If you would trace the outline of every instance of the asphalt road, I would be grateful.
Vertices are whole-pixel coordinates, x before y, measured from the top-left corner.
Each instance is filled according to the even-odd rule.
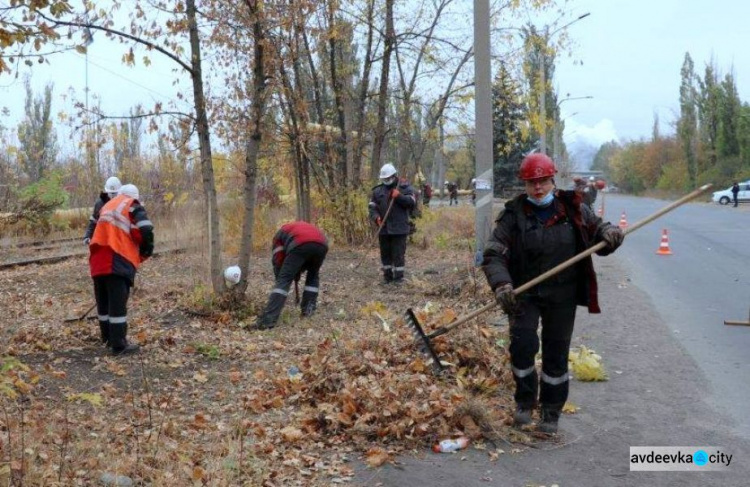
[[[750,308],[750,205],[741,205],[737,208],[705,203],[688,203],[628,236],[625,244],[617,253],[634,284],[649,295],[661,318],[704,373],[712,393],[710,399],[717,409],[727,412],[736,423],[736,432],[750,440],[750,327],[724,326],[723,320],[747,321]],[[631,225],[669,203],[661,200],[607,194],[605,201],[605,218],[617,224],[623,211]],[[657,255],[663,229],[667,229],[672,256]]]

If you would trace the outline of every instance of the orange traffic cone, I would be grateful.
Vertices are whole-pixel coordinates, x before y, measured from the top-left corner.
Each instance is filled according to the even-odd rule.
[[[619,223],[619,227],[623,229],[627,228],[629,226],[628,225],[625,212],[623,210]]]
[[[666,229],[663,229],[663,232],[659,248],[656,253],[659,255],[671,255],[673,254],[670,249],[669,244],[668,233]]]
[[[604,211],[604,207],[602,203],[599,208],[597,213],[599,217],[603,217]]]

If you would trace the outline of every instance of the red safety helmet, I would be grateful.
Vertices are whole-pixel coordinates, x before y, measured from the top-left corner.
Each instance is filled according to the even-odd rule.
[[[523,181],[551,177],[555,175],[557,171],[553,160],[545,154],[538,153],[534,153],[525,157],[520,166],[519,172],[519,176]]]
[[[598,188],[596,189],[603,190],[606,186],[606,182],[602,180],[597,180],[595,184],[595,186]]]

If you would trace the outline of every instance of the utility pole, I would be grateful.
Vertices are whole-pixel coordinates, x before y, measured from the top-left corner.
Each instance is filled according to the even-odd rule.
[[[492,113],[491,72],[490,29],[490,17],[489,0],[474,0],[474,42],[475,64],[475,171],[476,177],[475,186],[476,196],[475,231],[476,243],[475,264],[480,266],[482,259],[482,254],[491,229],[493,193]]]
[[[546,127],[547,123],[546,102],[547,81],[546,78],[546,52],[542,52],[540,66],[540,100],[539,113],[541,129],[540,130],[540,153],[546,154]],[[546,35],[544,45],[540,49],[546,50]]]

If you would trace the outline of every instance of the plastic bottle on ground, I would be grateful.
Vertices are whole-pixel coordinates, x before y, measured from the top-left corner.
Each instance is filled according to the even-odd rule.
[[[447,453],[456,451],[461,450],[467,447],[469,443],[469,439],[465,437],[461,437],[456,439],[446,439],[441,441],[433,446],[433,451],[436,453]]]

